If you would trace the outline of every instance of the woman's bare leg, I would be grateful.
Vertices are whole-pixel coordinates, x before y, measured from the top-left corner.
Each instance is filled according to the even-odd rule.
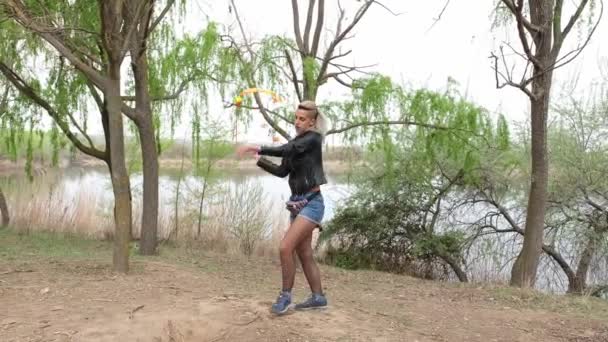
[[[283,291],[289,291],[293,288],[296,270],[294,256],[294,252],[299,245],[305,240],[312,237],[312,232],[315,228],[316,224],[302,217],[297,216],[291,225],[280,244],[279,251],[282,269],[282,281]],[[308,280],[308,273],[303,263],[304,270]]]
[[[303,270],[312,292],[318,294],[322,294],[322,289],[320,276],[320,272],[318,267],[314,260],[313,254],[312,243],[312,229],[296,247],[296,252],[299,258],[302,265]]]

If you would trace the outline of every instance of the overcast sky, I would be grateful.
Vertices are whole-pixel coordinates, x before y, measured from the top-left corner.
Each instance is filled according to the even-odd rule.
[[[525,119],[529,113],[527,97],[519,90],[511,88],[496,89],[495,77],[489,55],[508,41],[521,52],[521,47],[514,24],[505,29],[491,29],[495,1],[474,1],[451,0],[438,22],[432,25],[445,4],[445,0],[409,1],[387,0],[382,3],[401,15],[395,16],[379,6],[373,6],[355,29],[355,37],[343,44],[343,51],[354,50],[342,63],[360,65],[377,64],[372,70],[389,75],[396,81],[412,87],[445,88],[449,76],[459,82],[461,92],[466,93],[469,99],[493,112],[500,111],[511,121],[520,121]],[[293,20],[291,12],[291,2],[286,0],[266,0],[256,1],[234,0],[250,38],[257,39],[269,34],[281,34],[293,37]],[[579,90],[583,90],[594,78],[599,77],[599,63],[608,63],[608,45],[599,43],[608,41],[608,24],[603,20],[590,43],[574,62],[558,70],[555,75],[554,93],[559,91],[561,85],[575,77],[579,78]],[[206,25],[206,16],[223,24],[237,26],[233,15],[228,10],[230,1],[222,0],[210,1],[192,1],[186,21],[187,30],[194,33]],[[327,14],[324,35],[330,39],[337,23],[337,1],[326,1]],[[319,102],[338,96],[346,90],[338,85],[328,85],[319,96]],[[347,17],[352,18],[361,2],[354,0],[341,0],[343,7],[347,8]],[[578,32],[573,31],[562,50],[562,54],[570,51],[580,41]],[[260,133],[262,121],[256,121],[251,130],[243,139],[250,140]],[[525,64],[520,60],[511,58],[510,62],[516,64],[516,70],[521,70]],[[308,1],[299,1],[301,16],[305,14]],[[569,18],[572,13],[572,8],[565,7],[565,18]]]
[[[450,76],[460,84],[460,91],[467,94],[468,99],[494,112],[503,112],[509,121],[523,121],[529,114],[529,103],[527,97],[519,90],[508,87],[497,89],[490,54],[509,42],[521,52],[521,46],[513,23],[502,29],[491,29],[495,0],[476,1],[451,0],[439,20],[435,21],[445,4],[445,0],[408,1],[386,0],[382,2],[393,11],[401,14],[396,17],[380,6],[373,5],[353,31],[355,36],[341,45],[343,52],[352,49],[352,53],[341,60],[342,64],[363,65],[377,64],[368,71],[376,71],[390,76],[395,81],[413,88],[423,87],[439,90],[444,89]],[[293,38],[293,21],[290,0],[234,0],[250,39],[258,40],[265,35],[278,34]],[[553,93],[558,94],[562,85],[575,77],[579,79],[578,92],[584,92],[593,80],[600,77],[600,64],[608,71],[608,44],[599,43],[608,41],[608,23],[604,18],[590,43],[574,62],[555,71]],[[183,26],[189,33],[194,34],[204,28],[210,19],[225,25],[232,25],[239,38],[234,14],[229,12],[230,0],[194,0],[188,2],[188,10]],[[337,0],[327,0],[326,5],[326,14],[323,36],[326,44],[319,49],[322,54],[335,29],[337,21]],[[270,140],[262,118],[255,112],[255,119],[247,133],[240,136],[238,141],[247,142]],[[318,98],[319,103],[342,96],[347,93],[347,89],[336,83],[325,85]],[[356,0],[341,0],[343,7],[347,9],[346,22],[350,21],[361,2]],[[570,51],[581,39],[578,31],[573,30],[562,49],[562,55]],[[222,109],[222,99],[218,97],[211,102],[213,116],[227,119],[229,114]],[[522,60],[511,58],[508,63],[515,63],[516,73],[524,67]],[[570,18],[574,1],[566,3],[564,18]],[[90,126],[96,135],[102,132],[97,122],[91,122]],[[308,1],[300,1],[300,14],[304,17]],[[182,127],[189,129],[189,120],[185,119]]]

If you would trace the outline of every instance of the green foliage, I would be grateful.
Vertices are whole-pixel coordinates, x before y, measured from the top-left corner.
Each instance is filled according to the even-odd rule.
[[[194,165],[195,165],[194,171],[196,175],[207,178],[211,177],[214,170],[214,164],[219,160],[224,158],[233,152],[234,146],[229,142],[225,140],[227,135],[227,130],[224,123],[220,121],[216,122],[206,120],[204,123],[204,128],[200,131],[204,134],[199,134],[197,138],[197,143],[193,152]]]
[[[34,136],[33,131],[33,125],[34,127],[33,119],[30,119],[30,128],[27,141],[26,156],[26,161],[25,168],[26,174],[29,180],[33,182],[33,169],[32,165],[33,161],[33,140]]]
[[[317,90],[317,78],[320,71],[320,67],[319,63],[315,58],[311,57],[306,57],[303,61],[303,70],[304,80],[306,83],[309,90],[310,94],[316,94]]]
[[[41,125],[40,107],[10,85],[11,89],[12,104],[10,110],[15,115],[3,125],[12,133],[5,136],[6,145],[13,160],[22,157],[26,159],[25,166],[28,177],[32,177],[33,163],[37,153],[43,163],[48,152],[52,155],[48,158],[53,166],[58,164],[60,151],[66,146],[66,140],[58,127],[69,127],[79,138],[87,134],[89,90],[83,77],[78,73],[62,58],[58,58],[55,50],[35,34],[26,30],[11,20],[0,20],[0,29],[3,33],[3,38],[0,44],[0,59],[19,75],[29,86],[55,110],[58,115],[47,139]],[[66,30],[61,38],[70,46],[77,46],[80,52],[89,52],[93,56],[99,51],[97,36],[91,32],[100,31],[99,8],[97,3],[88,1],[59,2],[55,1],[24,1],[27,11],[35,16],[53,17],[55,22],[59,22],[66,27],[78,28],[78,30]],[[0,84],[10,84],[3,76]],[[29,128],[24,130],[25,122]]]
[[[148,87],[152,98],[160,98],[174,95],[171,100],[153,102],[153,119],[159,155],[163,150],[161,134],[168,131],[172,138],[184,112],[184,104],[196,103],[201,110],[206,111],[208,88],[213,85],[223,88],[226,82],[232,78],[238,68],[235,54],[228,49],[222,49],[220,34],[216,23],[210,22],[204,30],[197,34],[178,37],[179,17],[185,15],[185,1],[180,1],[171,10],[155,31],[151,32],[148,42]],[[52,147],[52,164],[57,165],[60,150],[66,141],[63,137],[63,131],[68,129],[88,146],[88,119],[98,119],[100,115],[90,115],[92,102],[91,92],[85,78],[63,58],[53,48],[37,35],[27,31],[11,20],[0,20],[0,29],[4,33],[0,46],[0,59],[14,69],[58,114],[48,140]],[[41,1],[27,1],[23,4],[32,15],[52,16],[56,25],[77,28],[77,30],[66,30],[62,36],[66,44],[79,52],[75,53],[86,60],[98,60],[92,64],[98,69],[103,70],[106,57],[100,42],[101,26],[98,2],[76,0],[71,2]],[[25,122],[36,115],[39,106],[15,91],[15,107],[22,122],[3,120],[2,141],[15,161],[22,149],[31,156],[37,145],[19,137],[26,133]],[[133,172],[141,170],[141,159],[138,142],[128,144],[129,169]],[[134,82],[131,71],[125,79],[127,87],[124,92],[129,95],[134,95]],[[138,137],[136,128],[132,126],[130,130],[131,136]],[[39,120],[35,119],[34,130],[38,130]],[[99,120],[95,126],[102,127]],[[131,106],[135,102],[126,102]],[[38,147],[42,146],[42,139]]]
[[[339,208],[321,236],[321,241],[330,245],[329,262],[348,267],[369,267],[401,272],[413,272],[423,262],[442,264],[447,259],[459,261],[462,257],[467,235],[442,223],[442,201],[464,192],[486,175],[481,171],[488,161],[502,158],[512,153],[509,128],[503,116],[499,116],[496,121],[491,120],[486,110],[462,99],[451,89],[443,93],[422,89],[409,92],[393,84],[383,76],[361,85],[354,100],[345,108],[352,121],[367,116],[367,120],[376,120],[392,108],[400,108],[402,121],[422,122],[432,126],[384,126],[364,128],[368,133],[371,156],[369,173],[361,180],[357,191],[343,207]],[[511,165],[506,161],[491,164],[506,166]],[[374,117],[373,111],[381,113]]]
[[[269,89],[276,89],[282,87],[288,80],[285,79],[280,69],[276,67],[276,56],[280,54],[284,50],[288,48],[285,40],[280,37],[274,36],[270,36],[262,40],[260,49],[255,62],[257,72],[255,74],[257,77],[256,82],[259,84],[263,84]],[[311,63],[305,63],[305,65],[310,65],[311,69],[310,72],[314,74],[314,58]],[[307,78],[307,81],[315,81]]]
[[[348,267],[368,267],[399,272],[406,272],[414,268],[416,264],[425,260],[437,260],[448,256],[460,261],[463,245],[463,234],[437,227],[434,218],[437,202],[447,196],[456,184],[452,184],[447,177],[442,177],[438,170],[419,153],[401,151],[406,155],[396,160],[395,175],[388,175],[385,169],[379,174],[372,174],[368,181],[360,185],[359,189],[344,206],[338,209],[334,217],[321,234],[320,241],[331,245],[329,257],[329,261]],[[456,180],[460,177],[457,172],[449,177]]]
[[[466,235],[460,231],[450,231],[442,234],[430,234],[424,235],[418,238],[412,252],[417,258],[431,258],[437,255],[450,255],[458,258],[462,257],[462,250]]]
[[[366,113],[377,113],[386,112],[387,105],[393,95],[393,91],[399,91],[393,87],[392,82],[388,76],[378,75],[374,75],[376,76],[365,79],[361,79],[355,82],[354,86],[362,90],[359,92],[355,92],[355,99],[360,100],[356,104],[361,112]]]
[[[59,140],[60,142],[59,130],[56,124],[52,127],[51,135],[52,155],[52,165],[55,166],[58,164],[59,154],[60,145]]]

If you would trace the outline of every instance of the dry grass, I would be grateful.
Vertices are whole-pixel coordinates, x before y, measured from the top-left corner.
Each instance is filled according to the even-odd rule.
[[[198,212],[200,197],[200,189],[194,189],[184,186],[180,191],[179,214],[179,229],[175,232],[175,212],[173,204],[161,204],[159,211],[158,236],[161,241],[194,249],[210,250],[223,253],[276,257],[278,245],[288,224],[288,212],[282,208],[282,203],[271,202],[256,182],[248,182],[232,189],[215,189],[205,201],[200,237],[198,233]],[[11,226],[22,233],[37,232],[70,233],[100,240],[112,239],[114,229],[112,211],[113,204],[102,198],[98,193],[79,190],[77,181],[74,187],[63,185],[61,174],[50,174],[37,178],[31,184],[24,178],[12,178],[10,182],[3,182],[2,187],[5,192],[11,215]],[[141,191],[135,190],[133,196],[133,224],[132,233],[135,238],[140,237],[142,210]]]
[[[76,190],[75,195],[66,195],[67,189],[58,187],[60,181],[59,177],[45,178],[43,180],[35,179],[33,184],[28,184],[25,179],[18,179],[12,183],[4,186],[11,216],[11,225],[21,230],[32,231],[38,230],[65,233],[75,233],[96,238],[104,237],[112,228],[112,220],[103,209],[104,205],[90,192]],[[74,200],[66,200],[67,197]]]
[[[247,181],[234,187],[215,189],[217,193],[211,198],[205,199],[200,235],[198,229],[200,192],[194,191],[194,196],[184,195],[183,203],[180,216],[179,234],[169,233],[169,239],[188,248],[211,250],[224,253],[276,257],[278,244],[288,224],[288,214],[282,207],[280,203],[271,202],[258,183]]]

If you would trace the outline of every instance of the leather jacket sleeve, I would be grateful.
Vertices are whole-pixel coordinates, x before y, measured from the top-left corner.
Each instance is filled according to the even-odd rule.
[[[279,166],[276,164],[264,157],[260,157],[257,162],[257,165],[264,170],[274,175],[282,178],[287,176],[289,174],[289,170],[285,162],[284,158]]]
[[[267,158],[261,156],[258,160],[257,165],[264,170],[276,176],[281,177],[289,176],[288,183],[292,194],[303,194],[309,191],[313,188],[327,183],[323,168],[322,151],[322,137],[318,132],[308,131],[285,144],[277,147],[261,147],[259,154],[280,157],[281,161],[280,166],[272,162]]]
[[[287,143],[280,146],[262,146],[259,153],[261,155],[265,155],[277,157],[284,157],[293,153],[301,153],[306,151],[310,149],[314,146],[318,139],[312,134],[308,134],[299,139],[295,139]]]

